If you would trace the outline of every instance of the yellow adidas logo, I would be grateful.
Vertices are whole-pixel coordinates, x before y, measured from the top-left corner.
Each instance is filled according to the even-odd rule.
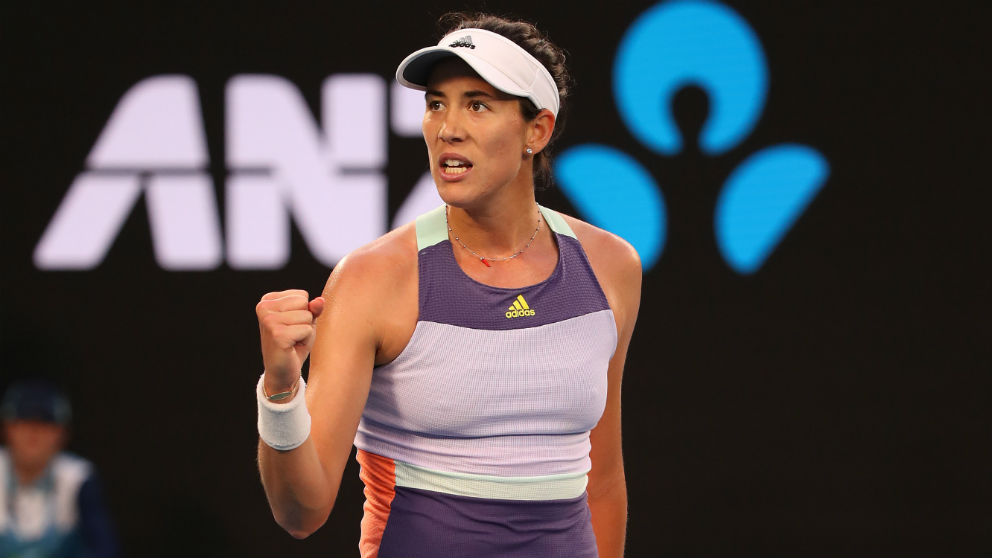
[[[530,316],[535,316],[535,311],[529,307],[522,295],[518,295],[511,306],[509,306],[508,310],[505,314],[507,318],[512,318]]]

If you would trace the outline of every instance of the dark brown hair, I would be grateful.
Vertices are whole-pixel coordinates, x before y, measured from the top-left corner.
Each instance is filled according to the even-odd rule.
[[[485,13],[452,12],[442,16],[438,22],[444,36],[459,29],[476,28],[499,34],[513,41],[544,65],[554,80],[558,90],[560,107],[551,139],[546,147],[534,156],[534,174],[535,186],[539,191],[547,188],[551,180],[550,148],[563,129],[566,109],[566,102],[572,82],[565,65],[566,53],[552,42],[531,23]],[[521,113],[528,122],[534,120],[540,111],[529,99],[520,98]]]

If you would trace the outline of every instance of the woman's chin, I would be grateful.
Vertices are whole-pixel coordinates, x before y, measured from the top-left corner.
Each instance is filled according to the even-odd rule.
[[[466,196],[466,192],[464,188],[460,188],[458,184],[454,184],[442,181],[435,181],[437,188],[438,195],[445,204],[454,207],[463,207],[471,202],[471,196]]]

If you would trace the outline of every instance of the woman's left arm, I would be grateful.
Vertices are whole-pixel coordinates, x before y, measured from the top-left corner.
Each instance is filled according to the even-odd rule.
[[[587,253],[613,310],[617,325],[618,343],[608,368],[608,390],[605,411],[597,426],[591,431],[591,467],[587,492],[600,558],[612,558],[623,556],[627,521],[627,494],[621,444],[621,382],[623,370],[639,307],[641,283],[641,265],[635,250],[624,241],[606,232],[607,237],[601,236],[602,230],[591,236]]]

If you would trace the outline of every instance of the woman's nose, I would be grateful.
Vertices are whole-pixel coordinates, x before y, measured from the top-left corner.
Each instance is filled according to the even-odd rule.
[[[448,143],[462,141],[465,135],[462,119],[455,113],[458,111],[450,111],[445,114],[439,130],[438,135],[439,139]]]

